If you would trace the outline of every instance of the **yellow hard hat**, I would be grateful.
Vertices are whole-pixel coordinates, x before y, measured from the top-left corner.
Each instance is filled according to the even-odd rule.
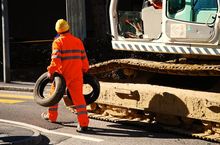
[[[55,31],[56,29],[57,33],[60,33],[68,31],[70,27],[69,26],[68,22],[67,21],[63,19],[59,19],[60,20],[57,20],[55,27]]]

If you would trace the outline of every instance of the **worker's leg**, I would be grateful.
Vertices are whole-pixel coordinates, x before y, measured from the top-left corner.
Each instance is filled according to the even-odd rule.
[[[64,95],[63,98],[64,103],[67,109],[73,113],[76,112],[72,101],[71,98],[68,97],[70,96]]]
[[[89,120],[86,108],[86,103],[83,95],[82,88],[83,84],[83,80],[76,80],[78,81],[73,81],[68,84],[68,88],[72,99],[73,101],[74,106],[76,110],[77,114],[78,121],[80,126],[83,127],[87,127],[89,123]]]
[[[58,115],[58,104],[57,104],[53,106],[50,106],[48,109],[48,116],[50,121],[52,122],[56,122]]]
[[[58,104],[57,104],[53,106],[50,106],[48,109],[48,113],[44,115],[46,116],[43,116],[43,118],[50,121],[51,122],[56,122],[58,114]],[[54,82],[51,86],[50,91],[50,95],[52,95],[55,89],[55,85]]]

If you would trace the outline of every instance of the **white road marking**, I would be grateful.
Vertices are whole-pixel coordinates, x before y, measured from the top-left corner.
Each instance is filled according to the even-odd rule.
[[[45,133],[49,133],[59,135],[65,136],[69,137],[74,138],[85,140],[97,142],[101,142],[105,140],[86,136],[79,135],[75,135],[66,133],[62,133],[54,131],[49,130],[36,126],[33,125],[20,122],[13,121],[9,120],[0,119],[0,122],[9,123],[22,126],[25,127],[31,128]]]

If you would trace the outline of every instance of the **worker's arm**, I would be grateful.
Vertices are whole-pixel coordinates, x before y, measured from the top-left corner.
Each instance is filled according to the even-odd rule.
[[[56,72],[60,74],[62,74],[61,67],[62,69],[61,60],[61,51],[60,47],[61,48],[58,40],[55,40],[52,45],[52,49],[51,60],[50,64],[47,68],[49,77],[51,76]]]

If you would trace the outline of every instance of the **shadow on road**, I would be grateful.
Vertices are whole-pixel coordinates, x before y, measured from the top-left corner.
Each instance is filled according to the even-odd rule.
[[[113,124],[109,125],[106,125],[109,127],[105,128],[93,127],[89,127],[88,131],[84,133],[87,134],[103,136],[123,137],[142,137],[159,138],[167,138],[165,139],[172,138],[189,138],[186,136],[180,136],[172,134],[170,134],[166,132],[157,124],[146,124],[146,126],[138,127],[130,126],[122,124]],[[76,128],[76,125],[64,124],[63,125],[63,126],[68,127],[72,127]]]

